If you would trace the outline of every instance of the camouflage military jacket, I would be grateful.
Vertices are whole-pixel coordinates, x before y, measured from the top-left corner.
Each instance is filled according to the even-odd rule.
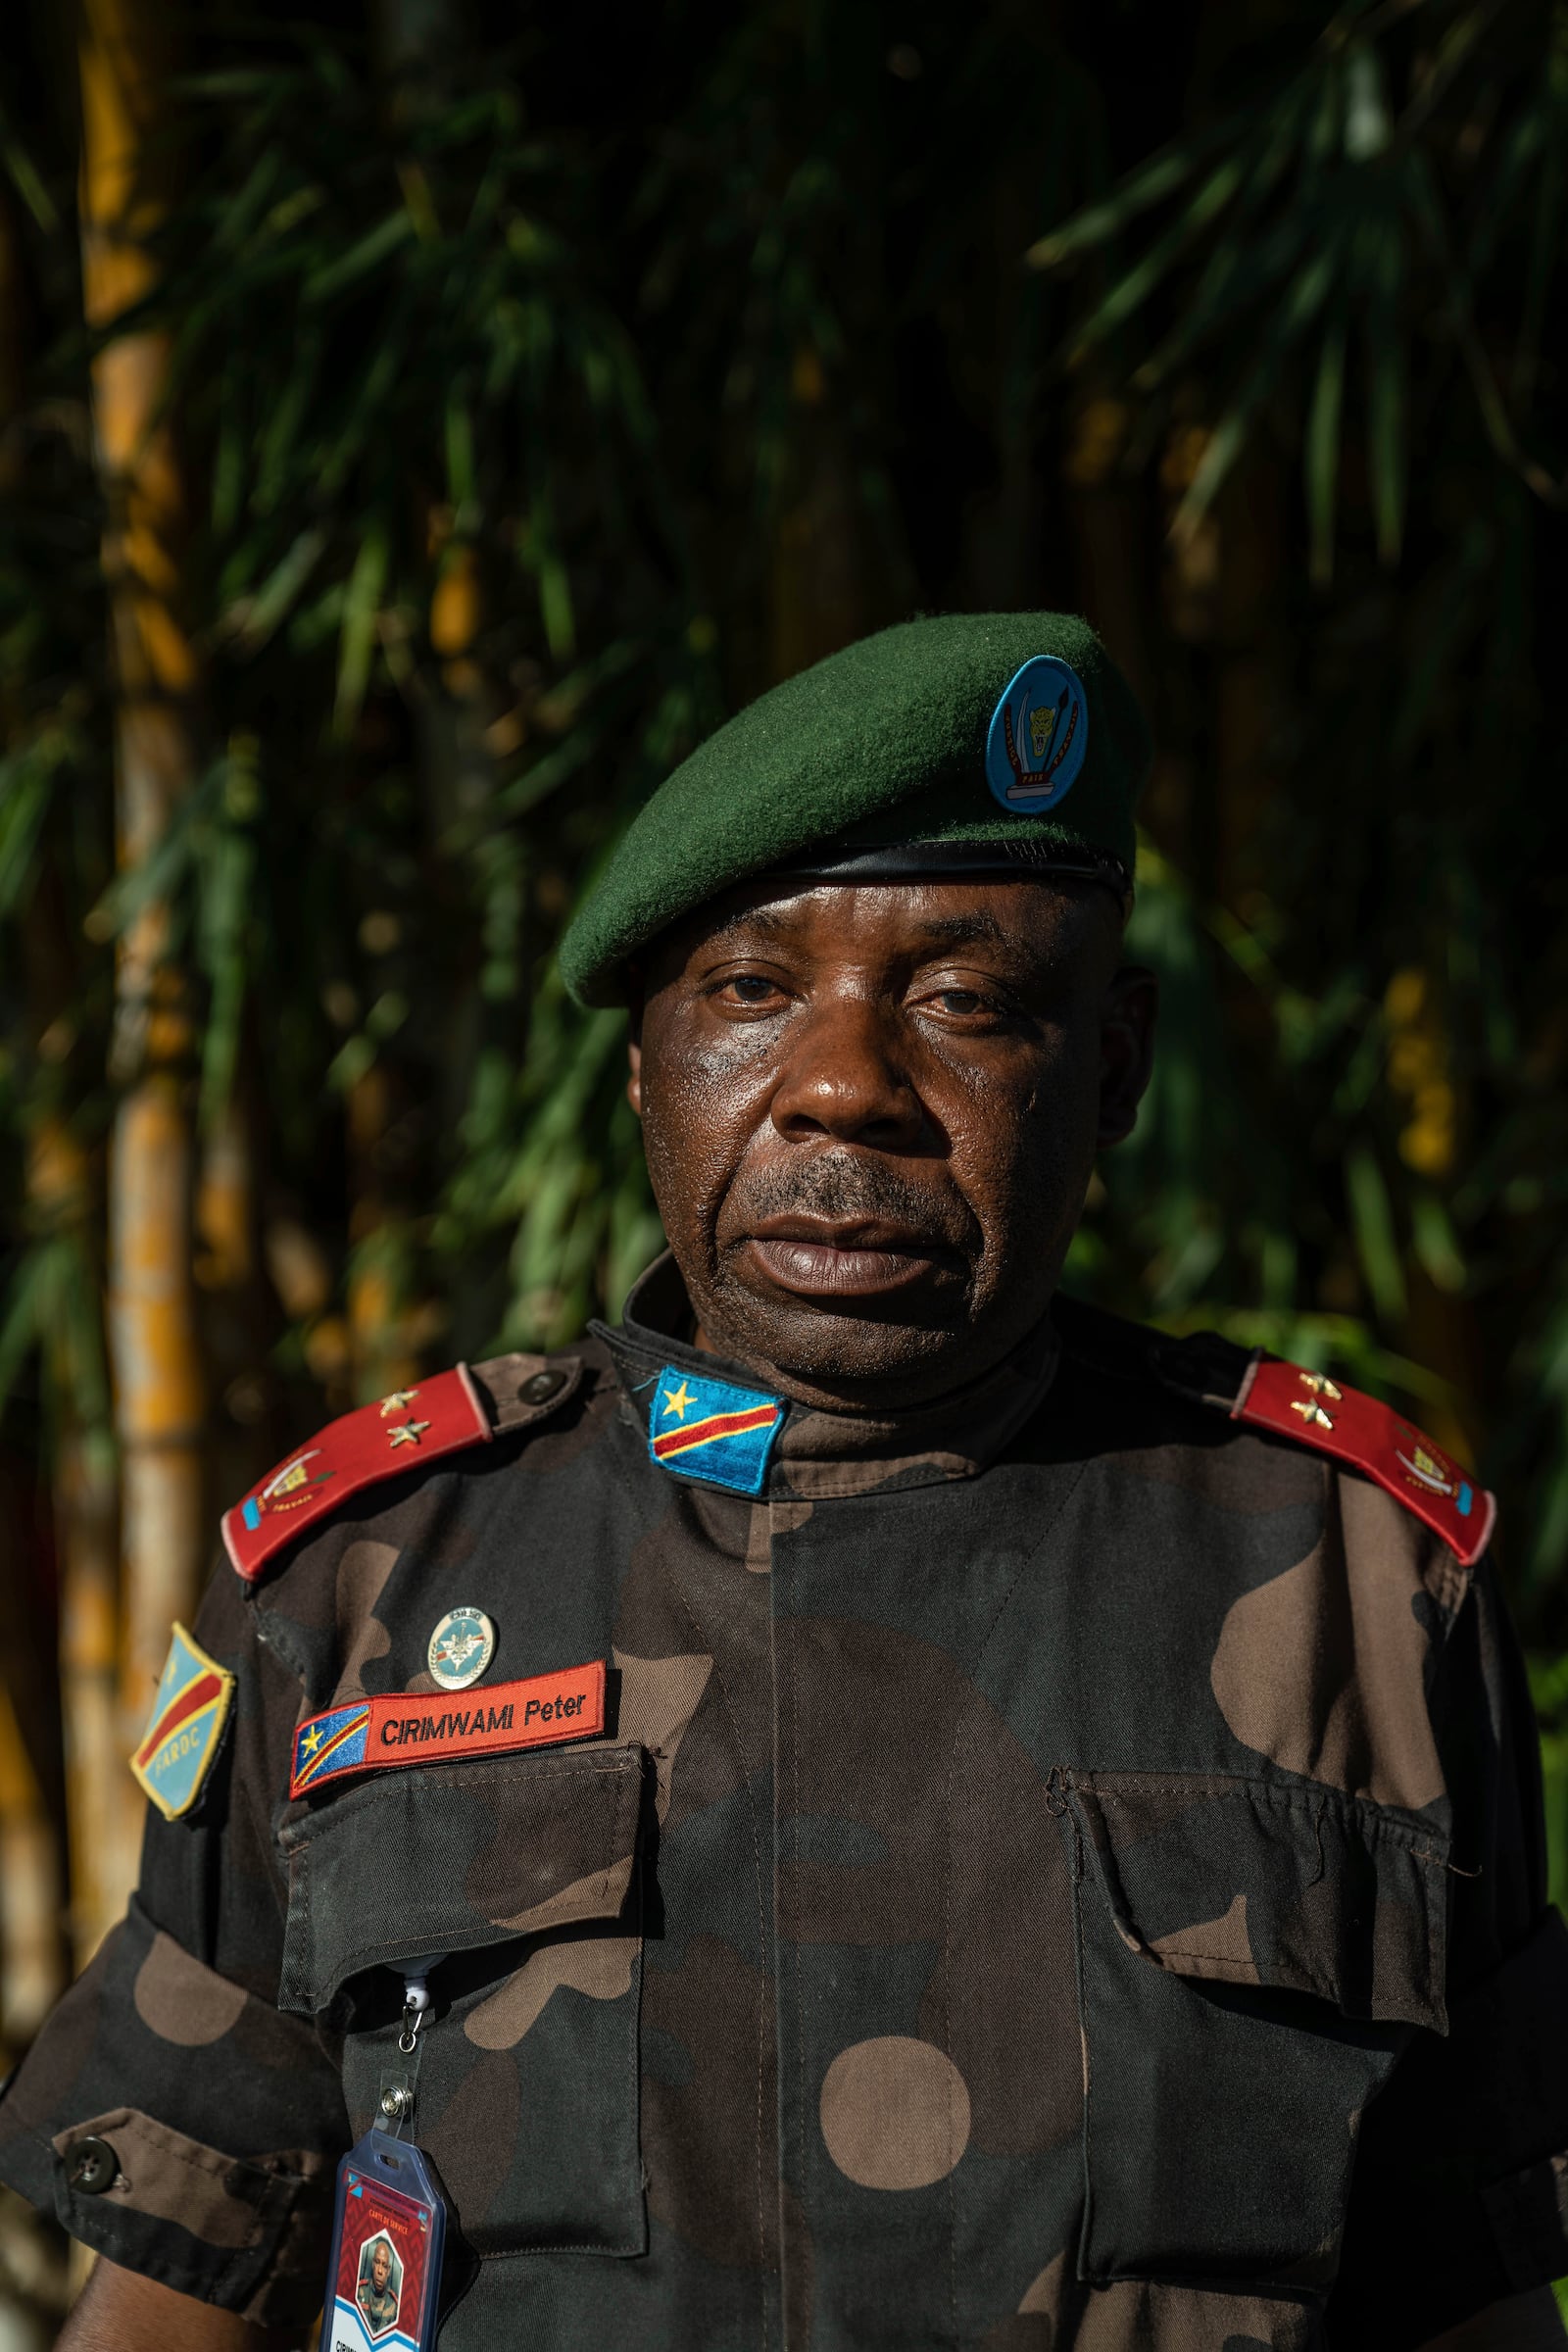
[[[1568,1936],[1545,1905],[1529,1709],[1494,1585],[1357,1471],[1226,1418],[1247,1359],[1216,1342],[1173,1343],[1069,1306],[977,1387],[889,1424],[788,1407],[751,1493],[654,1442],[705,1381],[758,1382],[684,1344],[685,1302],[667,1263],[643,1281],[624,1324],[553,1360],[507,1358],[474,1369],[493,1441],[387,1476],[283,1546],[252,1588],[220,1569],[196,1630],[239,1681],[229,1743],[187,1819],[152,1822],[131,1913],[53,2018],[0,2107],[0,2173],[116,2261],[258,2320],[304,2320],[319,2306],[334,2164],[371,2118],[397,2041],[408,1965],[440,1954],[418,2048],[415,2128],[452,2200],[444,2352],[524,2343],[558,2352],[1216,2352],[1408,2345],[1568,2266]],[[288,1796],[301,1722],[368,1696],[428,1692],[431,1629],[459,1605],[484,1610],[499,1633],[485,1687],[603,1660],[611,1697],[602,1736],[503,1754],[376,1764]],[[107,2171],[78,2161],[84,2136],[113,2149]]]

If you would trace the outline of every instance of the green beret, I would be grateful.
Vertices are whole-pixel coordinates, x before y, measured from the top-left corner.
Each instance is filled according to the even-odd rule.
[[[1135,854],[1134,804],[1150,765],[1150,732],[1130,687],[1089,625],[1075,616],[1042,612],[929,617],[898,625],[852,645],[771,689],[717,730],[660,786],[634,820],[569,926],[560,951],[564,979],[579,1003],[601,1005],[624,998],[624,964],[676,919],[745,879],[773,870],[871,878],[895,873],[1018,870],[1075,873],[1130,892]]]

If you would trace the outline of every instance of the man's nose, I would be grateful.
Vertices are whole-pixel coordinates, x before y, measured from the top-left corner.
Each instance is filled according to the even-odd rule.
[[[877,1004],[856,997],[809,1008],[791,1036],[786,1063],[772,1100],[771,1116],[776,1131],[793,1141],[820,1134],[883,1149],[910,1149],[921,1139],[928,1115],[911,1076],[906,1045],[897,1022]]]

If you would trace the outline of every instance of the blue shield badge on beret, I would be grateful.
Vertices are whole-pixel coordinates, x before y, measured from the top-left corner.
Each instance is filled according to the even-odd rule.
[[[1025,662],[1008,683],[992,715],[986,746],[986,775],[994,798],[1013,813],[1038,814],[1051,810],[1064,799],[1082,770],[1088,740],[1088,705],[1083,683],[1069,664],[1055,657],[1042,656]]]

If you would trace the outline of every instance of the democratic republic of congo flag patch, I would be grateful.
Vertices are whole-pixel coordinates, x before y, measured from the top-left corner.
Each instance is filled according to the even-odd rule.
[[[649,1448],[652,1459],[665,1469],[712,1485],[755,1495],[761,1491],[773,1441],[783,1422],[785,1410],[782,1400],[666,1367],[659,1376],[650,1412]]]
[[[235,1678],[208,1655],[181,1624],[175,1623],[148,1727],[130,1761],[131,1772],[151,1802],[171,1821],[188,1812],[198,1799],[220,1743],[235,1687]]]

